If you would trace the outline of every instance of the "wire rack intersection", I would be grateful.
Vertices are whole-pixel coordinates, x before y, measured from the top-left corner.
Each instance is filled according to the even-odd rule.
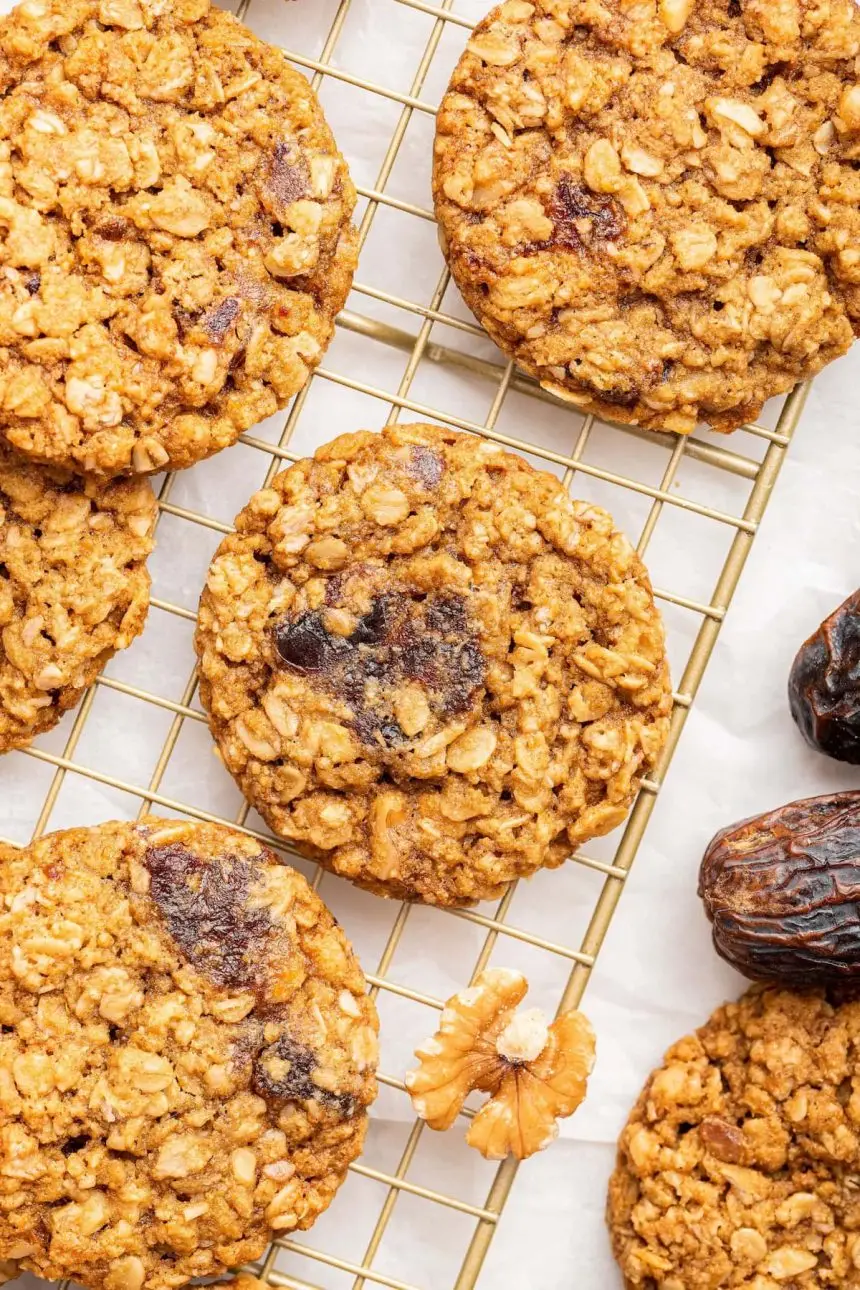
[[[511,966],[549,955],[559,984],[551,1003],[561,1009],[579,1005],[741,574],[808,391],[801,386],[784,401],[774,425],[753,425],[727,443],[705,433],[684,439],[605,425],[570,411],[501,359],[450,289],[448,272],[421,253],[414,279],[395,292],[364,278],[362,260],[348,307],[339,320],[339,337],[358,347],[358,371],[346,348],[336,345],[280,424],[243,435],[243,460],[256,480],[235,505],[310,447],[352,426],[325,427],[327,400],[350,395],[367,401],[369,426],[405,418],[429,420],[480,434],[520,451],[614,512],[638,517],[637,549],[650,560],[666,526],[690,523],[712,536],[720,556],[712,561],[709,587],[692,595],[689,586],[658,585],[655,590],[667,617],[676,688],[669,741],[659,771],[644,782],[623,833],[576,856],[570,869],[582,879],[584,911],[575,945],[520,917],[514,886],[495,907],[432,913],[464,932],[467,976],[481,971],[498,953]],[[17,820],[17,842],[67,824],[70,800],[85,814],[91,790],[117,800],[117,814],[161,812],[229,823],[273,844],[261,821],[225,793],[198,796],[173,769],[209,743],[189,647],[185,679],[163,694],[157,658],[145,669],[147,684],[116,659],[54,735],[5,760],[0,783],[7,803],[36,777],[40,800]],[[372,1163],[374,1153],[353,1165],[350,1177],[370,1186],[374,1200],[363,1208],[363,1246],[348,1258],[332,1224],[320,1223],[308,1237],[277,1240],[255,1271],[271,1285],[297,1289],[473,1290],[518,1170],[510,1159],[489,1173],[480,1202],[416,1181],[415,1166],[427,1131],[410,1115],[399,1067],[381,1073],[383,1097],[399,1099],[402,1133],[385,1169]],[[390,129],[372,181],[359,182],[359,238],[366,249],[381,215],[433,234],[433,214],[426,205],[398,194],[397,166],[412,126],[433,127],[432,84],[441,87],[483,4],[465,0],[458,11],[453,0],[330,0],[332,22],[314,55],[286,46],[288,58],[305,71],[324,100],[332,87],[387,115]],[[167,558],[154,561],[153,613],[176,640],[189,645],[200,573],[229,520],[195,503],[181,475],[159,480],[159,543]],[[375,957],[359,946],[377,1001],[421,1010],[421,1033],[431,1032],[442,998],[397,976],[396,956],[418,907],[387,903],[367,901],[378,944]],[[370,7],[378,30],[407,21],[422,25],[418,56],[408,88],[376,83],[357,74],[340,52],[351,21]],[[404,1280],[386,1248],[397,1213],[410,1205],[434,1208],[458,1238],[457,1266],[441,1277],[413,1267]],[[146,773],[117,774],[92,751],[101,703],[160,729],[160,752]],[[278,44],[287,45],[302,0],[280,8]],[[260,0],[242,0],[235,12],[253,27]],[[552,437],[512,433],[523,417],[530,426],[552,426]],[[444,1147],[451,1157],[469,1153],[455,1127]],[[193,566],[182,578],[172,572],[177,545]],[[342,883],[326,876],[324,893],[330,904]],[[341,1196],[330,1212],[349,1219],[348,1202]],[[702,487],[685,488],[684,476],[690,468]],[[427,387],[446,395],[432,401]],[[224,456],[211,469],[226,471]]]

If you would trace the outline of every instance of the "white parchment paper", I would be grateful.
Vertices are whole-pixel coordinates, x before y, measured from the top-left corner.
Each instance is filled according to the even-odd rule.
[[[613,1290],[621,1285],[604,1237],[603,1204],[618,1131],[647,1074],[670,1042],[700,1022],[743,983],[714,957],[695,893],[698,860],[715,829],[798,796],[860,785],[860,774],[807,752],[789,718],[785,697],[786,675],[798,643],[860,582],[858,352],[827,370],[815,387],[583,1004],[599,1031],[598,1060],[587,1102],[551,1149],[522,1167],[480,1280],[480,1290]],[[98,781],[103,774],[132,787],[150,785],[174,713],[101,685],[72,759],[90,773],[64,776],[47,826],[56,828],[136,815],[140,798]],[[467,36],[464,28],[446,25],[420,89],[414,81],[435,20],[394,0],[353,0],[331,58],[347,74],[435,104]],[[470,1217],[401,1193],[373,1266],[383,1277],[425,1290],[451,1288],[474,1227]],[[413,909],[386,975],[416,991],[442,999],[467,982],[484,939],[482,928],[436,910]],[[374,219],[359,268],[358,284],[427,305],[443,270],[431,222],[382,207]],[[730,527],[666,506],[646,554],[656,586],[707,603],[734,532]],[[358,184],[375,188],[403,104],[326,78],[320,96]],[[520,886],[509,915],[510,924],[570,947],[578,946],[600,888],[598,874],[570,865]],[[190,621],[154,608],[143,638],[108,667],[108,677],[174,702],[185,701],[193,668]],[[214,758],[205,725],[186,719],[158,787],[165,798],[234,819],[240,795]],[[256,449],[239,446],[178,478],[170,501],[217,522],[227,524],[265,475],[269,460]],[[165,513],[152,566],[155,597],[193,612],[218,531]],[[464,1146],[459,1126],[446,1135],[423,1133],[408,1179],[480,1206],[494,1170]],[[290,445],[302,452],[347,429],[383,424],[389,403],[333,380],[316,379]],[[332,1209],[303,1241],[347,1262],[360,1264],[387,1189],[375,1180],[353,1174]],[[253,0],[248,21],[259,34],[316,60],[337,11],[337,0]],[[23,843],[29,838],[56,773],[53,764],[15,753],[0,762],[0,834]],[[346,927],[369,970],[376,971],[398,908],[326,876],[321,892]],[[330,372],[389,393],[397,390],[408,356],[341,329],[324,366]],[[493,401],[493,385],[431,362],[421,362],[409,399],[481,422]],[[497,429],[559,452],[570,452],[579,422],[570,412],[513,393],[503,406]],[[599,426],[589,444],[584,461],[659,488],[668,450]],[[400,200],[428,210],[432,117],[417,110],[409,120],[386,190]],[[384,1070],[401,1077],[416,1043],[433,1028],[435,1012],[385,991],[380,995]],[[518,967],[532,980],[533,1002],[554,1008],[571,963],[515,939],[500,937],[491,962]],[[383,1087],[363,1162],[382,1172],[396,1171],[412,1124],[405,1097]],[[683,497],[740,515],[750,482],[685,459],[672,486]],[[635,539],[649,514],[650,498],[580,474],[573,491],[608,506]],[[288,1253],[277,1266],[304,1283],[334,1289],[355,1285],[352,1274]],[[700,621],[687,611],[664,605],[676,682]],[[416,334],[421,320],[356,290],[349,308]],[[431,340],[497,360],[493,345],[437,326]],[[71,716],[38,747],[61,755],[71,732]],[[763,444],[741,434],[729,446],[760,458]],[[476,20],[485,0],[458,0],[454,12]],[[284,418],[275,418],[254,433],[276,443]],[[442,307],[459,317],[468,316],[451,287]],[[589,851],[609,860],[614,838]]]

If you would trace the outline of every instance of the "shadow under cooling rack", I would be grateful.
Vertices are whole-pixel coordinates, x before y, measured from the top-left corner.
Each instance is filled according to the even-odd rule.
[[[324,1],[244,0],[237,12],[266,38],[285,45],[292,29],[308,31],[308,45],[284,52],[308,73],[326,105],[357,117],[360,129],[384,131],[371,179],[359,183],[362,267],[326,363],[294,401],[284,421],[256,427],[229,456],[162,480],[151,621],[141,642],[111,664],[58,734],[6,759],[13,796],[38,783],[27,832],[92,821],[93,801],[127,815],[166,812],[233,824],[278,847],[211,758],[208,732],[199,706],[190,640],[196,598],[212,551],[242,503],[277,471],[345,429],[403,419],[425,419],[482,435],[520,451],[614,514],[652,566],[666,626],[676,690],[669,742],[659,772],[643,785],[623,832],[565,867],[579,922],[570,944],[549,909],[521,902],[513,886],[495,906],[448,913],[378,901],[325,876],[325,894],[358,946],[379,1004],[419,1038],[433,1030],[443,994],[402,966],[397,954],[427,919],[461,957],[463,979],[483,969],[500,952],[531,967],[545,960],[552,1005],[565,1009],[579,1004],[723,622],[807,394],[802,386],[784,401],[774,427],[752,426],[734,436],[731,449],[705,432],[685,439],[603,424],[565,407],[504,361],[462,309],[434,243],[433,216],[420,195],[401,183],[397,159],[412,156],[412,128],[431,129],[437,94],[479,13],[476,3],[371,0]],[[357,1198],[352,1209],[342,1196],[308,1237],[276,1241],[255,1271],[272,1285],[299,1290],[387,1287],[391,1290],[473,1290],[517,1171],[511,1159],[477,1177],[477,1200],[417,1180],[427,1133],[408,1107],[399,1049],[381,1074],[383,1112],[372,1123],[368,1155],[352,1167],[346,1189]],[[372,23],[383,32],[390,13],[392,26],[414,56],[401,85],[375,83],[351,71],[352,24]],[[402,1212],[416,1229],[433,1230],[443,1212],[456,1258],[449,1268],[429,1268],[388,1245]],[[390,244],[396,228],[411,253],[396,293],[385,282],[385,258],[373,238]],[[132,739],[110,744],[111,731],[145,729],[157,750],[147,761]],[[211,500],[228,478],[238,497],[226,512]],[[331,16],[324,30],[314,26],[314,5]],[[450,1134],[445,1150],[472,1154]],[[340,906],[349,900],[360,902],[345,918]]]

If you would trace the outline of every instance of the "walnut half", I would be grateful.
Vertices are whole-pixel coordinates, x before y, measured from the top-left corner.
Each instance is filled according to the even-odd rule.
[[[473,1119],[465,1140],[489,1159],[504,1159],[509,1153],[522,1160],[543,1149],[558,1136],[558,1119],[572,1115],[585,1097],[587,1079],[594,1064],[595,1036],[587,1017],[576,1011],[565,1012],[550,1023],[540,1009],[516,1010],[529,988],[523,975],[509,969],[490,969],[480,974],[473,985],[450,998],[442,1012],[440,1029],[415,1052],[421,1064],[405,1078],[416,1113],[435,1131],[450,1128],[471,1091],[478,1089],[491,1095]]]

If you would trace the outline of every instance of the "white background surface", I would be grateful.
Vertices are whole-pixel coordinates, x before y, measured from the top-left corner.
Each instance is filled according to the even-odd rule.
[[[479,1283],[482,1290],[611,1290],[621,1285],[608,1251],[601,1212],[617,1134],[645,1076],[671,1041],[704,1019],[715,1004],[740,990],[741,982],[714,957],[695,893],[697,866],[704,846],[717,827],[796,797],[860,784],[860,774],[806,751],[788,716],[784,682],[797,645],[860,582],[858,352],[822,374],[813,393],[583,1004],[599,1032],[598,1060],[587,1103],[550,1150],[523,1166]],[[141,800],[92,778],[104,773],[134,786],[149,784],[173,714],[101,686],[74,755],[84,772],[65,775],[48,825],[52,828],[136,815]],[[434,20],[391,0],[354,0],[332,60],[347,72],[408,94]],[[472,1232],[471,1219],[402,1194],[374,1267],[421,1290],[448,1290]],[[442,999],[467,981],[483,939],[479,927],[436,911],[415,909],[388,973],[392,980]],[[427,304],[442,268],[431,223],[382,208],[373,221],[357,282]],[[656,585],[707,602],[732,536],[730,528],[666,506],[646,555]],[[595,873],[570,865],[520,888],[509,914],[511,924],[576,948],[600,888]],[[327,79],[321,92],[327,113],[359,185],[372,188],[402,106]],[[179,703],[193,669],[189,621],[154,609],[143,639],[108,668],[109,676]],[[241,445],[177,479],[170,501],[226,524],[266,475],[267,457]],[[165,796],[234,819],[241,806],[237,791],[213,758],[205,726],[185,720],[160,785]],[[218,532],[165,514],[152,567],[155,596],[193,611]],[[465,1147],[458,1126],[447,1135],[424,1134],[408,1178],[479,1205],[484,1201],[493,1170]],[[317,378],[290,446],[304,451],[346,429],[381,426],[390,411],[387,402]],[[386,1190],[355,1175],[307,1240],[345,1260],[360,1262]],[[26,842],[56,772],[50,762],[15,753],[0,765],[0,834]],[[260,34],[317,58],[337,0],[253,0],[248,22]],[[370,970],[375,970],[397,909],[327,876],[321,892],[341,918]],[[340,331],[325,368],[386,391],[397,390],[407,355]],[[493,397],[492,385],[422,362],[409,397],[481,422]],[[571,450],[578,422],[571,413],[513,394],[505,402],[498,429],[563,452]],[[584,455],[591,463],[659,486],[668,450],[599,426]],[[383,992],[383,1069],[402,1076],[414,1044],[433,1028],[434,1012]],[[410,122],[387,191],[427,208],[432,118],[417,112]],[[534,1001],[554,1008],[569,967],[566,961],[502,936],[491,961],[521,969],[532,979]],[[365,1160],[379,1170],[394,1171],[411,1123],[405,1098],[383,1089]],[[750,484],[685,459],[672,488],[684,496],[740,515]],[[648,514],[649,499],[580,474],[572,491],[605,503],[635,539]],[[448,26],[419,97],[436,103],[467,33]],[[676,684],[700,620],[669,605],[666,614]],[[353,1286],[352,1276],[286,1255],[277,1266],[327,1290]],[[419,321],[355,291],[349,308],[415,332]],[[497,359],[493,347],[437,326],[431,338]],[[39,748],[62,754],[71,726],[71,716]],[[730,447],[760,456],[761,443],[738,434]],[[460,0],[455,11],[476,19],[483,0]],[[276,443],[283,417],[254,432]],[[450,287],[443,308],[467,317]],[[589,850],[611,859],[609,843]]]

